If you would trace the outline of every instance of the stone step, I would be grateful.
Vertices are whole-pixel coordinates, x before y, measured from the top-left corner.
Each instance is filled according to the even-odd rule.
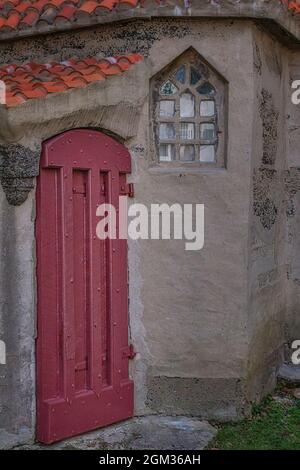
[[[133,450],[137,449],[146,450],[200,450],[204,449],[217,433],[217,430],[207,422],[194,418],[182,416],[151,416],[136,417],[130,420],[95,431],[57,443],[46,446],[38,443],[31,445],[18,447],[18,449],[32,449],[37,450],[41,449],[56,450],[91,450],[89,449],[122,450],[126,449]]]
[[[280,367],[278,374],[278,378],[280,378],[291,382],[295,382],[300,383],[300,365],[296,365],[285,363]]]

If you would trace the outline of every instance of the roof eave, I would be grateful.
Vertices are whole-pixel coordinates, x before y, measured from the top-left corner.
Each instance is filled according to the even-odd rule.
[[[93,26],[142,19],[151,20],[155,18],[182,18],[199,19],[203,18],[218,19],[244,19],[253,20],[261,24],[280,40],[290,47],[296,47],[300,45],[300,14],[293,14],[283,5],[278,0],[278,4],[267,4],[262,1],[258,3],[245,0],[235,4],[229,3],[225,0],[221,5],[211,4],[211,3],[199,6],[193,6],[189,8],[169,6],[159,7],[154,5],[144,8],[136,8],[106,12],[100,15],[70,22],[64,22],[59,24],[49,25],[44,25],[24,30],[5,32],[0,33],[0,41],[7,41],[14,40],[25,37],[31,37],[46,34],[81,29]]]

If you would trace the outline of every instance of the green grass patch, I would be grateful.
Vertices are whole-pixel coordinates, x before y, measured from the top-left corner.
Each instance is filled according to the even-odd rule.
[[[237,423],[230,423],[220,426],[218,433],[216,437],[209,446],[210,449],[231,450],[300,450],[300,400],[292,397],[290,386],[280,383],[275,398],[269,396],[260,404],[253,407],[252,417]]]

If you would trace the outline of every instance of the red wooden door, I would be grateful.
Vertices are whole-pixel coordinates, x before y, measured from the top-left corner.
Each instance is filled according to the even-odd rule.
[[[113,204],[117,208],[120,193],[124,193],[126,175],[131,169],[130,155],[123,146],[110,137],[99,132],[84,129],[68,131],[46,142],[43,146],[37,190],[37,217],[36,224],[38,301],[37,372],[37,437],[41,442],[50,443],[131,417],[133,413],[133,382],[129,379],[128,364],[129,357],[128,336],[127,255],[127,240],[99,240],[96,236],[96,226],[99,221],[96,211],[98,205],[105,202]]]

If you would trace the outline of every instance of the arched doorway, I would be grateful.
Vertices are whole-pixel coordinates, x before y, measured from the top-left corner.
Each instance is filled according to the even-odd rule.
[[[126,186],[126,174],[131,171],[130,155],[124,146],[101,132],[85,129],[75,129],[56,136],[43,144],[37,188],[37,208],[36,231],[37,255],[38,330],[37,341],[37,439],[45,443],[50,443],[131,417],[133,413],[133,382],[129,379],[128,364],[128,305],[127,282],[127,240],[99,240],[96,235],[96,210],[99,204],[106,202],[118,207],[120,195]]]

